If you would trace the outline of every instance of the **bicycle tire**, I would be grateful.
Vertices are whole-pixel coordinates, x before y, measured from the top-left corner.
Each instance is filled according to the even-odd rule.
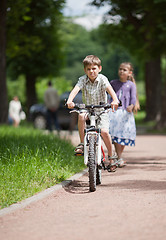
[[[96,165],[95,160],[96,154],[95,137],[93,134],[91,137],[90,135],[89,142],[89,149],[88,158],[89,174],[89,188],[90,192],[92,192],[96,191]]]
[[[97,165],[96,170],[96,185],[102,184],[101,183],[102,171],[101,167]]]

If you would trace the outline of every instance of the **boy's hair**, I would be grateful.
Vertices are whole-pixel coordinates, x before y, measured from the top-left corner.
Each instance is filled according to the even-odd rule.
[[[95,64],[93,65],[101,66],[101,61],[97,56],[93,55],[88,55],[88,57],[87,55],[83,61],[84,68],[89,65]]]

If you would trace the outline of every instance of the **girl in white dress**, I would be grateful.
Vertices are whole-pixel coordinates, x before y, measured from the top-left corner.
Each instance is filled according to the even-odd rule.
[[[26,117],[24,112],[22,110],[21,104],[17,96],[14,96],[13,100],[10,101],[9,106],[9,121],[12,122],[15,127],[18,127],[20,123],[20,121],[25,119],[25,117]]]
[[[123,106],[119,107],[117,111],[113,112],[110,109],[110,127],[109,131],[112,138],[117,156],[118,162],[117,162],[119,167],[123,167],[126,163],[121,156],[124,150],[125,146],[135,146],[136,131],[135,120],[133,112],[137,112],[138,109],[140,109],[139,101],[138,101],[136,85],[133,73],[133,68],[131,64],[131,63],[126,62],[128,63],[122,63],[119,68],[118,75],[119,75],[119,79],[113,80],[112,79],[111,84],[113,88],[116,93],[119,100],[121,101],[122,105]]]

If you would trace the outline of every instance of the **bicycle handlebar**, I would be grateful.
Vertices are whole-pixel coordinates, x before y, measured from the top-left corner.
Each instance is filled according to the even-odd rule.
[[[75,108],[77,110],[84,110],[88,109],[88,110],[92,109],[91,110],[96,108],[100,109],[98,108],[104,108],[105,110],[110,108],[113,106],[109,103],[102,103],[101,101],[100,105],[96,105],[92,104],[88,105],[81,103],[75,103],[74,109]],[[123,105],[122,104],[120,100],[119,101],[119,105],[118,105],[119,107]],[[67,101],[65,98],[65,102],[64,105],[67,106],[66,101]]]
[[[104,110],[111,108],[111,104],[105,103],[107,104],[103,103],[105,104],[96,105],[92,104],[91,105],[81,104],[75,103],[75,104],[74,108],[78,110],[88,109],[92,109],[99,108],[97,109],[102,108],[106,109]]]

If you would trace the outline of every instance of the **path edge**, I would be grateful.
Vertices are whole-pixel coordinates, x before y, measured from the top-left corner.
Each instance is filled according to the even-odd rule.
[[[41,192],[37,193],[37,194],[30,197],[20,202],[13,204],[8,207],[4,208],[0,210],[0,216],[3,216],[13,212],[17,210],[17,209],[21,209],[26,207],[26,206],[30,205],[30,204],[43,199],[47,197],[54,192],[68,185],[73,181],[80,178],[82,176],[87,173],[88,169],[85,169],[79,173],[77,173],[68,179],[65,180],[60,183],[53,186],[44,190]]]

